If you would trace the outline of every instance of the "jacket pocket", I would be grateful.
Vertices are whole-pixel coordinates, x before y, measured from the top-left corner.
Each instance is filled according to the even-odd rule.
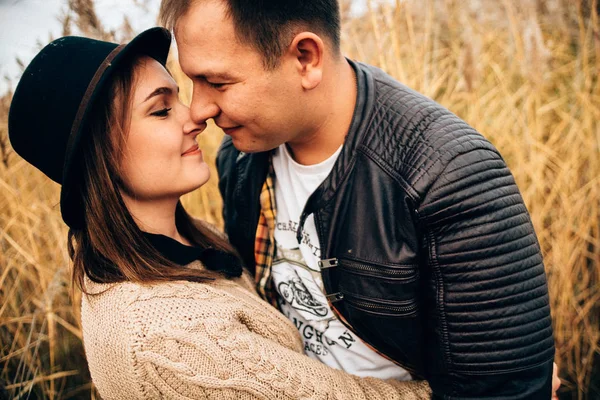
[[[363,312],[384,316],[406,317],[416,315],[418,307],[415,300],[399,301],[384,301],[371,298],[360,297],[356,295],[345,293],[344,288],[340,287],[342,294],[347,305]]]
[[[340,267],[350,273],[377,278],[387,279],[397,281],[403,281],[407,283],[418,280],[418,270],[416,266],[396,265],[384,265],[345,257],[339,259]]]
[[[393,264],[384,264],[352,258],[345,257],[338,259],[339,265],[339,290],[348,306],[356,310],[374,315],[393,317],[414,316],[417,311],[416,289],[419,275],[417,266]]]
[[[325,269],[326,273],[335,272],[335,285],[330,286],[337,296],[334,306],[357,335],[375,349],[411,372],[414,377],[421,375],[413,371],[422,371],[422,346],[423,336],[419,298],[419,270],[417,264],[381,263],[349,256],[345,254],[343,258],[338,256],[336,267]]]

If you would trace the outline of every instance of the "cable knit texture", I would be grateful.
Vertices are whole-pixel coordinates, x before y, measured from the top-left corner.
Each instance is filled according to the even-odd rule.
[[[208,283],[175,282],[146,285],[131,283],[99,284],[88,281],[86,287],[91,294],[82,298],[82,321],[85,349],[92,378],[103,399],[276,399],[423,399],[431,396],[426,382],[399,382],[357,377],[328,367],[304,355],[301,338],[292,323],[275,309],[257,297],[248,276],[234,280],[221,279]],[[200,268],[200,262],[194,262],[187,267]]]

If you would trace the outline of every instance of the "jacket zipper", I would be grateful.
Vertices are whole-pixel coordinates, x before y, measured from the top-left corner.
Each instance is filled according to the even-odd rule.
[[[385,269],[380,268],[376,268],[370,265],[346,258],[341,258],[342,262],[340,264],[343,269],[348,269],[360,274],[376,276],[380,277],[384,276],[384,277],[396,280],[400,280],[413,281],[417,279],[417,271],[413,269],[403,268],[397,268],[389,267]]]
[[[372,311],[389,311],[401,313],[404,315],[409,315],[413,313],[417,310],[417,306],[416,302],[411,301],[399,302],[397,304],[390,304],[367,302],[356,298],[355,296],[344,294],[344,299],[354,306],[364,309]],[[343,292],[342,288],[339,289]]]

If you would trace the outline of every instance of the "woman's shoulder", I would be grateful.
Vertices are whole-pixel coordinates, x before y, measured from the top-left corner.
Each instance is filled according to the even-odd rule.
[[[88,293],[83,295],[83,301],[91,305],[100,304],[114,303],[115,307],[110,307],[114,311],[124,311],[136,304],[151,303],[157,302],[164,303],[169,301],[186,300],[209,301],[221,297],[225,297],[228,291],[224,289],[229,286],[238,286],[240,282],[231,280],[219,279],[215,281],[199,282],[179,281],[143,283],[133,282],[124,282],[103,284],[86,280],[85,291]]]
[[[213,283],[200,283],[180,281],[146,284],[127,282],[108,284],[88,283],[86,289],[89,294],[82,295],[81,312],[81,322],[85,349],[92,378],[101,391],[105,393],[118,393],[124,386],[133,391],[139,391],[139,366],[145,354],[159,343],[167,343],[177,338],[189,336],[199,325],[211,320],[233,321],[236,311],[236,301],[227,295],[227,291]],[[137,392],[127,392],[133,398],[144,398]]]
[[[150,329],[162,329],[170,322],[176,324],[183,320],[202,316],[235,314],[240,308],[261,309],[261,301],[253,290],[250,280],[247,276],[233,279],[218,278],[212,281],[202,282],[176,281],[152,283],[143,283],[125,282],[109,284],[100,284],[88,281],[85,288],[88,293],[82,296],[82,324],[101,320],[107,323],[122,325],[125,320],[130,327],[133,323],[137,328]]]
[[[139,341],[143,338],[156,337],[167,338],[179,331],[195,330],[209,321],[218,321],[225,325],[236,325],[241,314],[248,325],[260,325],[262,334],[270,336],[273,330],[279,332],[289,329],[289,321],[274,308],[264,306],[267,304],[243,284],[244,277],[231,280],[222,278],[207,282],[197,282],[177,281],[145,284],[126,282],[103,286],[101,293],[85,295],[82,301],[82,324],[85,336],[98,338],[105,335],[109,331],[122,330],[118,334],[125,342]],[[145,336],[133,338],[140,332],[144,332]]]

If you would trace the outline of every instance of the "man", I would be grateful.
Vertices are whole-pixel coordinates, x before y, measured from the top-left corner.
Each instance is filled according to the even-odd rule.
[[[329,365],[358,375],[400,379],[427,379],[437,399],[550,399],[554,350],[546,279],[538,243],[528,213],[508,168],[494,147],[464,122],[439,105],[404,86],[376,68],[346,59],[340,52],[340,16],[336,0],[239,1],[231,0],[162,0],[161,21],[175,33],[182,70],[193,80],[192,118],[197,122],[211,118],[227,133],[217,159],[226,231],[256,279],[258,292],[291,319],[305,340],[305,353]]]

